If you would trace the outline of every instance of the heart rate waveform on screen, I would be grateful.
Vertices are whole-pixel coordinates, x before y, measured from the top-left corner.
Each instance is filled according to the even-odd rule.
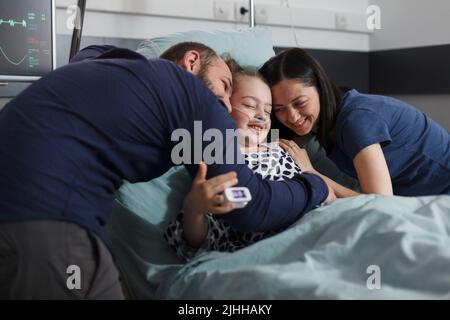
[[[13,19],[6,20],[0,19],[0,26],[5,25],[10,27],[21,26],[24,28],[28,27],[27,26],[27,24],[26,20],[18,21],[16,21]]]
[[[27,55],[25,55],[22,59],[18,60],[13,59],[9,57],[8,56],[2,47],[0,47],[0,52],[3,57],[10,63],[16,66],[18,66],[24,62],[27,57]]]
[[[36,80],[54,69],[56,59],[54,55],[55,25],[55,9],[53,0],[0,0],[0,80],[8,81],[32,81]]]
[[[25,20],[21,20],[16,21],[15,19],[4,19],[0,18],[0,27],[8,27],[12,28],[17,27],[23,27],[25,30],[28,26],[27,21]],[[13,65],[18,66],[24,62],[27,56],[26,54],[23,58],[13,58],[7,55],[8,54],[4,51],[6,50],[0,46],[0,52],[2,56],[6,59],[6,61]]]

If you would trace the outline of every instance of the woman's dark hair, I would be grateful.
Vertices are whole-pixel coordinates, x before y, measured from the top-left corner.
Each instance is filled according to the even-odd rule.
[[[343,93],[329,77],[319,63],[311,56],[303,50],[298,48],[294,48],[283,51],[265,63],[259,71],[266,79],[271,88],[286,79],[295,79],[307,87],[316,87],[320,101],[320,113],[318,121],[317,139],[322,146],[329,152],[332,146],[330,135],[335,125],[337,115],[340,109],[343,97]],[[280,137],[288,139],[292,139],[295,135],[295,133],[280,123],[272,112],[272,122],[274,127],[280,129]]]

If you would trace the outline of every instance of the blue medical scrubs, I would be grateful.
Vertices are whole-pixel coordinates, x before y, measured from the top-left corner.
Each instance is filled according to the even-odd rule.
[[[380,143],[387,163],[392,181],[394,194],[398,195],[413,196],[440,194],[450,194],[450,136],[449,132],[417,109],[401,101],[385,96],[362,94],[355,90],[351,90],[344,96],[343,103],[336,122],[336,143],[330,154],[331,158],[341,170],[352,176],[357,177],[353,162],[356,155],[363,149],[370,145]]]

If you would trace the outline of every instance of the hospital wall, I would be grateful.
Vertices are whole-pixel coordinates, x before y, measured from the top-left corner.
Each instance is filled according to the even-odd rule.
[[[241,22],[236,22],[235,10],[231,11],[228,19],[217,19],[214,15],[214,3],[248,4],[247,0],[238,1],[226,0],[168,0],[164,1],[156,0],[92,0],[87,2],[87,12],[84,24],[83,34],[87,36],[117,38],[144,39],[171,33],[190,30],[221,30],[228,31],[241,29],[247,27],[247,21]],[[357,24],[365,21],[366,10],[369,0],[290,0],[286,1],[276,0],[257,0],[255,5],[262,4],[269,6],[268,20],[271,24],[274,46],[295,46],[297,42],[303,47],[322,49],[368,51],[370,44],[369,33],[364,29],[354,32],[358,28]],[[67,21],[71,14],[67,9],[71,4],[75,4],[77,0],[56,0],[57,8],[57,33],[62,34],[71,34],[71,30],[67,26]],[[346,14],[349,24],[346,28],[338,26],[335,20],[335,13]],[[303,13],[310,13],[311,17],[303,16]],[[350,24],[355,19],[360,22]],[[295,33],[290,25],[295,25]],[[291,9],[286,9],[286,2]]]
[[[370,88],[372,92],[389,95],[403,100],[416,106],[450,131],[450,0],[434,0],[430,1],[416,0],[370,0],[370,4],[377,4],[381,10],[381,30],[375,30],[370,37]]]
[[[229,31],[247,28],[247,22],[243,23],[232,21],[220,21],[209,14],[215,1],[209,0],[168,0],[164,1],[156,0],[89,0],[87,4],[87,10],[84,22],[82,47],[91,44],[98,43],[113,44],[132,49],[136,49],[138,43],[143,39],[188,30],[220,30]],[[368,0],[342,0],[338,3],[334,0],[291,0],[287,1],[275,0],[255,1],[275,7],[285,8],[286,3],[293,9],[308,12],[313,12],[318,17],[313,22],[317,26],[313,28],[299,16],[289,16],[284,19],[284,25],[271,25],[274,45],[280,47],[289,47],[298,45],[307,48],[312,48],[322,50],[332,50],[336,52],[352,52],[363,53],[369,51],[369,32],[354,32],[350,30],[336,29],[334,18],[330,21],[322,23],[321,17],[329,17],[330,13],[339,12],[360,17],[364,15],[368,4]],[[57,48],[57,66],[61,66],[67,63],[72,30],[68,27],[73,11],[69,10],[70,6],[76,4],[77,0],[56,0],[57,10],[56,14]],[[0,110],[8,100],[23,90],[28,85],[19,83],[0,88]],[[359,87],[368,89],[368,81],[364,80]],[[360,71],[356,79],[367,77]],[[189,15],[203,17],[200,19],[188,18]],[[220,0],[224,2],[235,2],[230,0]],[[248,0],[243,0],[242,4],[247,4]],[[292,29],[291,23],[297,26]],[[360,84],[358,80],[353,82]]]
[[[307,22],[299,21],[296,17],[286,16],[286,25],[270,25],[273,35],[273,42],[277,50],[298,45],[306,49],[318,59],[337,82],[342,85],[353,86],[361,91],[388,95],[402,99],[418,107],[438,122],[450,129],[450,84],[450,61],[450,44],[448,32],[450,28],[450,2],[446,0],[434,0],[430,2],[419,0],[314,0],[290,0],[289,5],[294,9],[311,10],[317,14],[317,20],[331,12],[360,17],[365,14],[367,7],[373,3],[381,7],[381,29],[373,32],[364,32],[347,29],[324,23],[308,27]],[[84,25],[82,47],[93,43],[105,43],[135,49],[141,39],[187,30],[236,30],[245,28],[247,24],[208,18],[208,10],[215,1],[209,0],[168,0],[164,2],[152,0],[90,0],[88,4]],[[71,31],[68,27],[68,20],[71,14],[67,9],[70,4],[75,4],[77,0],[57,0],[57,66],[67,64]],[[22,84],[14,84],[8,89],[0,88],[0,108],[8,101],[5,95],[13,96],[27,86]],[[172,12],[167,9],[173,2],[178,11],[191,4],[197,4],[189,11],[202,17],[198,19],[190,18],[183,13],[175,18],[176,10]],[[275,0],[259,0],[255,2],[282,7],[287,1]],[[144,2],[152,9],[141,11]],[[435,78],[443,79],[437,84]],[[288,24],[295,24],[294,29]],[[155,16],[152,12],[160,13]],[[142,14],[135,14],[140,10]]]
[[[374,32],[370,37],[370,47],[371,51],[429,46],[450,44],[450,1],[446,0],[432,0],[428,1],[420,0],[370,0],[370,4],[375,4],[379,6],[381,10],[381,29]]]

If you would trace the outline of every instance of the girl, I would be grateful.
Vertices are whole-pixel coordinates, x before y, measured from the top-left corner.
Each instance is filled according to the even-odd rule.
[[[288,132],[288,136],[304,136],[313,132],[330,157],[341,170],[358,179],[363,193],[390,194],[412,196],[439,194],[450,194],[450,143],[449,132],[412,106],[395,99],[382,96],[362,94],[355,90],[350,90],[344,94],[336,86],[316,61],[303,50],[296,48],[284,51],[266,62],[260,71],[269,83],[273,97],[273,114],[277,124]],[[298,146],[292,145],[292,150],[297,150]]]
[[[214,214],[222,214],[233,210],[233,206],[229,204],[224,204],[224,199],[220,192],[238,182],[231,180],[226,181],[217,177],[206,181],[206,164],[201,164],[190,193],[186,197],[182,214],[177,217],[176,221],[170,224],[165,234],[165,238],[181,258],[188,260],[203,251],[234,251],[281,231],[277,230],[269,232],[243,233],[233,229],[223,221],[210,214],[213,210]],[[242,70],[235,63],[228,61],[233,73],[233,93],[231,97],[232,115],[238,129],[238,140],[247,165],[264,179],[277,180],[291,179],[294,175],[301,173],[301,169],[294,159],[275,143],[264,143],[270,130],[270,119],[272,99],[270,89],[262,77],[256,73]],[[305,163],[302,167],[303,171],[308,171],[312,168],[306,155]],[[327,179],[326,181],[330,187],[336,187],[339,191],[344,188]],[[216,199],[214,208],[207,207],[208,199]],[[299,164],[305,155],[300,153],[295,155]]]

